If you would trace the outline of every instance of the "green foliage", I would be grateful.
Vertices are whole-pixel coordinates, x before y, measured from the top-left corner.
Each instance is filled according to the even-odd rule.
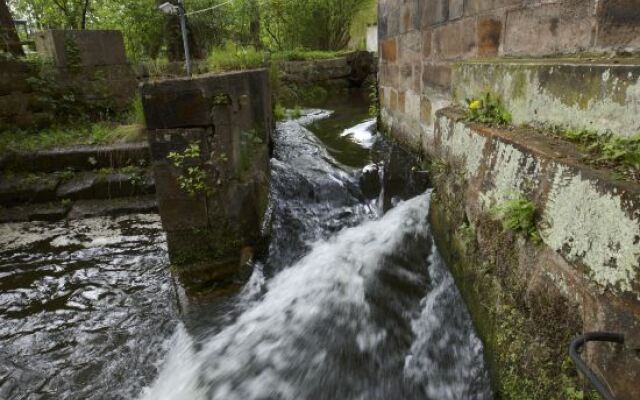
[[[226,94],[218,94],[214,96],[213,100],[213,104],[216,105],[226,105],[231,103],[231,101],[230,97]]]
[[[255,157],[256,152],[259,147],[265,143],[255,130],[250,130],[241,132],[240,138],[241,142],[240,159],[240,171],[242,175],[250,171],[252,163]]]
[[[264,66],[265,64],[264,54],[252,47],[247,47],[237,46],[229,42],[223,47],[211,48],[207,62],[211,71],[218,72],[234,70],[243,70],[257,68]]]
[[[519,233],[536,243],[541,243],[541,238],[536,225],[537,212],[534,204],[529,200],[519,195],[505,202],[496,207],[492,210],[493,214],[501,220],[504,229]]]
[[[369,103],[370,101],[369,110],[369,115],[375,118],[379,118],[380,114],[379,88],[377,80],[373,80],[369,86]]]
[[[278,103],[276,103],[274,107],[274,117],[276,121],[281,121],[285,119],[286,119],[287,115],[286,114],[286,110],[282,104]]]
[[[463,249],[467,251],[471,250],[475,244],[476,240],[476,230],[475,226],[467,222],[459,226],[455,234]]]
[[[487,93],[481,98],[467,99],[467,119],[468,121],[501,126],[509,124],[512,120],[512,116],[504,107],[499,97]]]
[[[200,147],[199,143],[193,143],[186,148],[183,152],[169,152],[168,159],[172,161],[173,165],[178,168],[183,168],[187,162],[191,162],[199,160],[200,156]]]
[[[136,142],[144,140],[144,131],[141,125],[122,125],[106,122],[92,123],[80,123],[73,126],[54,127],[46,129],[42,129],[35,132],[20,130],[9,130],[0,132],[0,155],[9,152],[17,152],[41,150],[66,147],[74,145],[99,145],[123,142]]]
[[[292,111],[291,112],[291,117],[295,119],[297,119],[301,117],[303,113],[302,114],[302,110],[299,105],[296,105]]]
[[[344,51],[311,50],[299,49],[294,50],[277,51],[271,54],[271,59],[277,61],[307,61],[329,59],[338,58],[348,53]]]
[[[136,124],[142,126],[146,125],[144,110],[142,100],[140,96],[137,94],[132,103],[129,117],[129,121],[133,124]]]
[[[69,31],[65,31],[65,56],[66,66],[69,70],[73,72],[77,72],[82,62],[79,48],[75,40]]]
[[[353,33],[359,38],[363,37],[367,24],[374,23],[377,8],[375,0],[244,0],[231,2],[216,10],[190,16],[188,22],[190,31],[193,36],[194,54],[205,54],[208,48],[224,46],[225,41],[230,40],[242,47],[275,50],[311,49],[326,50],[340,50],[346,48]],[[132,60],[143,61],[166,56],[176,50],[171,48],[177,32],[177,19],[167,17],[157,10],[158,0],[8,0],[17,18],[26,18],[35,30],[49,29],[82,29],[83,20],[87,29],[117,29],[123,32],[128,55]],[[226,0],[189,0],[185,2],[189,11],[201,10],[222,3]]]
[[[578,144],[581,148],[589,153],[592,157],[588,160],[595,164],[613,167],[618,172],[628,177],[636,179],[640,179],[640,133],[630,137],[623,137],[615,135],[611,132],[602,134],[592,131],[584,129],[557,128],[550,129],[556,134],[562,137]]]
[[[185,174],[178,177],[178,183],[181,189],[190,196],[193,197],[197,196],[199,194],[207,194],[210,190],[206,182],[208,176],[206,172],[200,167],[188,167]]]
[[[359,12],[372,6],[373,0],[265,0],[261,0],[261,26],[263,34],[263,41],[271,48],[282,50],[301,48],[327,50],[339,50],[345,48],[349,41],[353,19]]]
[[[181,175],[176,179],[181,190],[192,197],[202,194],[206,195],[211,192],[211,188],[207,185],[208,176],[207,172],[199,165],[195,165],[200,159],[201,152],[199,143],[193,143],[186,148],[183,152],[170,152],[167,159],[170,159],[175,167],[181,170]]]
[[[56,173],[59,178],[64,182],[66,182],[74,178],[76,174],[75,170],[69,167],[67,167],[67,168],[63,170]]]

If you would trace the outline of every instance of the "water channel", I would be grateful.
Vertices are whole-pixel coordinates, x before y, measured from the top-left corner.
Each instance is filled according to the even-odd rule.
[[[268,227],[269,253],[253,265],[253,273],[243,289],[234,295],[185,302],[171,277],[165,242],[158,215],[138,215],[48,223],[0,224],[0,399],[219,399],[223,400],[294,399],[492,399],[482,348],[457,289],[432,240],[428,222],[430,195],[425,180],[410,172],[414,161],[375,133],[365,102],[355,93],[322,110],[308,110],[302,118],[278,124],[275,140]]]

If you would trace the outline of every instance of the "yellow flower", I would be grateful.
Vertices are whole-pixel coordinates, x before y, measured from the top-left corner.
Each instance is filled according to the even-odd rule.
[[[482,106],[482,102],[479,100],[473,100],[469,105],[469,109],[473,110],[477,110],[481,108]]]

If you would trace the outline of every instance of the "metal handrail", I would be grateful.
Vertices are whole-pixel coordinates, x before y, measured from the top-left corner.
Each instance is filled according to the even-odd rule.
[[[610,342],[624,344],[625,340],[624,335],[618,333],[602,332],[591,332],[577,337],[573,339],[570,345],[569,352],[570,357],[575,364],[578,370],[591,384],[598,393],[606,400],[616,400],[616,399],[605,384],[601,380],[587,365],[580,356],[578,350],[588,342],[596,341],[599,342]]]

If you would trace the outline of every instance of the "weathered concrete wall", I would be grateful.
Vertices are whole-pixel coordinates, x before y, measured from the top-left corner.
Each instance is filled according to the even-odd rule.
[[[254,248],[260,243],[262,223],[267,204],[269,173],[269,152],[273,122],[268,74],[265,69],[216,75],[207,75],[192,79],[179,79],[147,83],[141,89],[155,176],[160,212],[167,236],[171,261],[179,267],[180,274],[188,285],[206,287],[211,283],[229,280],[237,273],[245,248]],[[187,157],[180,166],[170,153],[181,154],[194,145],[198,150],[197,154]],[[190,193],[189,182],[202,184]]]
[[[570,338],[583,332],[596,331],[622,332],[626,335],[627,347],[602,345],[589,348],[588,357],[592,365],[606,380],[618,398],[631,400],[636,397],[640,375],[640,355],[632,349],[640,348],[640,184],[618,181],[606,172],[582,165],[580,152],[572,145],[564,143],[548,143],[547,138],[531,129],[500,130],[464,123],[463,113],[454,109],[438,111],[435,129],[425,140],[429,143],[427,154],[442,169],[433,171],[436,192],[432,207],[434,231],[473,314],[480,334],[488,348],[496,385],[503,398],[547,398],[572,385],[574,372],[562,365]],[[537,244],[528,239],[504,230],[494,213],[495,207],[519,195],[533,202],[537,210],[537,227],[543,243]]]
[[[498,94],[506,107],[511,113],[515,124],[531,124],[540,123],[605,132],[610,131],[622,136],[632,136],[640,131],[640,68],[636,62],[628,60],[616,64],[569,60],[506,60],[499,62],[472,61],[456,64],[453,68],[453,97],[462,106],[466,99],[476,97],[480,94],[488,92]]]
[[[51,60],[52,64],[43,64],[10,60],[0,60],[0,129],[20,128],[27,129],[48,127],[61,118],[67,117],[70,111],[90,117],[103,117],[107,112],[116,113],[128,111],[136,93],[138,83],[134,70],[127,62],[121,33],[117,31],[48,31],[37,33],[38,51],[45,60]],[[64,100],[65,94],[75,100]],[[67,110],[71,106],[78,110]],[[60,109],[66,109],[63,116]],[[63,100],[65,107],[59,106]]]
[[[40,56],[53,62],[55,66],[63,68],[76,65],[85,66],[124,65],[127,61],[123,36],[120,31],[112,30],[50,30],[35,33],[36,49]]]
[[[335,59],[300,61],[285,61],[276,63],[279,81],[278,87],[274,89],[278,102],[287,107],[301,106],[314,107],[321,107],[333,96],[341,96],[341,91],[356,87],[362,87],[375,78],[377,70],[377,59],[372,52],[357,51]]]
[[[360,51],[350,53],[345,56],[332,59],[326,59],[303,61],[288,61],[276,62],[280,72],[280,77],[283,83],[290,83],[310,85],[316,83],[321,83],[329,85],[340,86],[360,85],[377,71],[377,61],[371,52]]]

